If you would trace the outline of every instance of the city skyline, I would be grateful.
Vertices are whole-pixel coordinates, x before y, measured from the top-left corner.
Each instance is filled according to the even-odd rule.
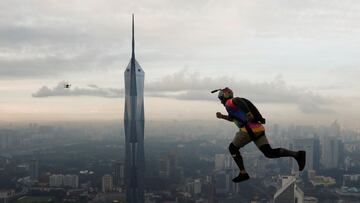
[[[312,202],[319,203],[332,201],[337,203],[345,201],[353,203],[357,202],[359,196],[360,166],[359,152],[360,146],[360,134],[341,128],[337,123],[327,126],[316,127],[312,126],[294,126],[287,128],[275,125],[266,130],[274,146],[292,146],[298,149],[305,149],[309,154],[308,167],[300,173],[292,168],[290,159],[268,159],[260,153],[254,144],[250,144],[243,149],[244,159],[252,180],[239,184],[232,183],[231,178],[237,175],[238,170],[226,146],[233,136],[232,131],[220,130],[215,122],[210,128],[203,124],[195,123],[188,124],[173,122],[157,122],[158,127],[151,124],[153,129],[146,134],[146,168],[144,177],[145,185],[145,202],[153,201],[157,202],[172,201],[186,202],[201,201],[269,203],[281,196],[287,199],[292,196]],[[118,122],[54,124],[41,124],[2,126],[0,134],[0,200],[8,200],[21,203],[26,201],[57,202],[111,202],[115,200],[125,203],[125,195],[127,188],[122,181],[126,177],[123,171],[125,145],[124,132]],[[290,190],[284,189],[289,187],[281,180],[284,176],[297,179],[291,188],[304,193],[296,195]]]

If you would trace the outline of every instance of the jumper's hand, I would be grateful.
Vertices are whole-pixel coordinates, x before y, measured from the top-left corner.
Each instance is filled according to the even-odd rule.
[[[223,116],[222,113],[218,112],[216,113],[216,117],[220,119],[224,117]]]

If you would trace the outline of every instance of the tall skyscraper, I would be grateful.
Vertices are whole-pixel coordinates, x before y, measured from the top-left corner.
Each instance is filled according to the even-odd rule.
[[[108,192],[112,192],[113,190],[113,181],[112,176],[107,174],[108,175],[104,175],[102,178],[102,192],[106,193]]]
[[[30,175],[30,179],[33,181],[38,181],[39,175],[39,164],[38,160],[34,159],[33,158],[30,162],[29,169]]]
[[[125,107],[124,118],[125,140],[125,177],[126,203],[140,203],[144,202],[144,171],[145,167],[144,152],[144,100],[143,96],[144,90],[144,72],[138,63],[135,58],[134,22],[134,14],[132,17],[132,53],[131,60],[124,73],[125,83]]]
[[[323,168],[327,169],[338,168],[342,165],[343,160],[343,142],[337,137],[327,136],[323,138],[322,149],[322,157],[321,155],[322,160],[322,164]]]
[[[215,188],[216,194],[224,195],[228,193],[230,190],[230,185],[231,177],[233,177],[229,175],[232,175],[227,172],[229,171],[222,170],[220,171],[215,172],[214,177]]]
[[[113,167],[114,171],[114,177],[113,179],[114,185],[116,188],[117,189],[121,188],[124,184],[124,164],[121,162],[115,162]]]
[[[215,154],[215,171],[223,170],[224,169],[225,161],[225,154]]]
[[[320,146],[319,139],[316,137],[312,138],[306,138],[294,139],[292,144],[291,149],[296,151],[301,150],[305,150],[306,152],[306,165],[304,169],[305,170],[319,170],[320,164]],[[296,171],[298,168],[297,162],[293,160],[293,169]]]
[[[159,176],[162,178],[174,178],[179,175],[178,174],[177,155],[175,151],[172,151],[167,154],[163,156],[159,159]]]

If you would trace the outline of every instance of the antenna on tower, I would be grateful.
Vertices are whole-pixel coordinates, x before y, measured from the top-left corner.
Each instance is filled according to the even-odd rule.
[[[135,47],[134,32],[134,14],[132,14],[132,58],[135,58]]]

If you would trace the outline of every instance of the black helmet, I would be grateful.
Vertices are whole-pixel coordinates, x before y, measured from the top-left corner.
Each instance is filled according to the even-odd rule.
[[[220,89],[214,90],[210,93],[214,93],[218,91],[219,91],[218,96],[219,99],[224,105],[225,103],[228,99],[233,98],[233,92],[230,88],[226,87],[224,89]]]

